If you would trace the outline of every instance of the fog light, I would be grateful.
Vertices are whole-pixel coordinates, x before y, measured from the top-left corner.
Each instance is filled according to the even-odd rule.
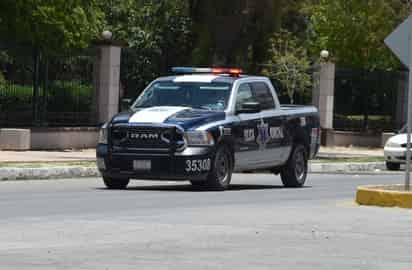
[[[97,164],[98,169],[103,170],[105,170],[106,169],[105,162],[103,158],[97,158],[96,162]]]

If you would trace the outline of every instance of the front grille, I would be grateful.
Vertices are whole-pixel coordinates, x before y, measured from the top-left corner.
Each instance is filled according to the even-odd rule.
[[[111,142],[114,149],[121,150],[142,150],[146,151],[155,150],[173,150],[179,147],[183,141],[183,135],[179,132],[178,132],[176,127],[151,127],[143,126],[145,127],[133,126],[113,126],[111,132]]]

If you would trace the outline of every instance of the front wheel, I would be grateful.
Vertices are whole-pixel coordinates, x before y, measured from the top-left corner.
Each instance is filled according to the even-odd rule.
[[[211,172],[209,173],[206,184],[208,188],[218,190],[223,190],[227,189],[230,183],[232,175],[233,169],[233,165],[232,156],[230,150],[225,146],[221,146],[217,149]]]
[[[298,143],[294,148],[292,153],[287,163],[281,170],[281,178],[282,182],[285,187],[302,187],[306,181],[308,166],[307,152],[304,146]]]
[[[103,181],[107,188],[110,189],[126,189],[128,184],[130,180],[127,178],[119,178],[103,177]]]
[[[387,162],[386,161],[386,166],[388,170],[393,171],[401,170],[400,169],[400,165],[399,163]]]

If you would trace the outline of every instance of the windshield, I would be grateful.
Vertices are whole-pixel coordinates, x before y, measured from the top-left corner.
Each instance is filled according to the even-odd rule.
[[[164,82],[156,82],[142,93],[135,102],[132,108],[134,109],[157,106],[179,106],[196,108],[208,110],[221,111],[226,109],[230,95],[232,84],[228,83],[214,82],[209,83],[201,82],[180,82],[166,81]]]

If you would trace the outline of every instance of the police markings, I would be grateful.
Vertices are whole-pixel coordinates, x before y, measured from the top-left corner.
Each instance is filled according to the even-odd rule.
[[[270,140],[271,139],[269,133],[269,125],[262,120],[264,119],[261,119],[261,123],[257,126],[258,134],[257,138],[256,140],[260,148],[262,149],[266,148],[266,145]]]
[[[284,137],[283,127],[270,127],[268,123],[265,123],[262,118],[261,121],[257,128],[258,133],[256,137],[254,129],[245,129],[244,132],[244,141],[247,142],[256,141],[259,145],[261,148],[265,148],[266,144],[270,142],[270,140],[274,140],[283,139]]]
[[[304,127],[305,125],[306,127],[306,117],[300,117],[300,126]]]
[[[244,141],[247,142],[255,141],[255,133],[254,129],[245,129],[244,132]]]
[[[284,137],[283,128],[281,127],[270,127],[270,138],[273,139],[283,139]]]

